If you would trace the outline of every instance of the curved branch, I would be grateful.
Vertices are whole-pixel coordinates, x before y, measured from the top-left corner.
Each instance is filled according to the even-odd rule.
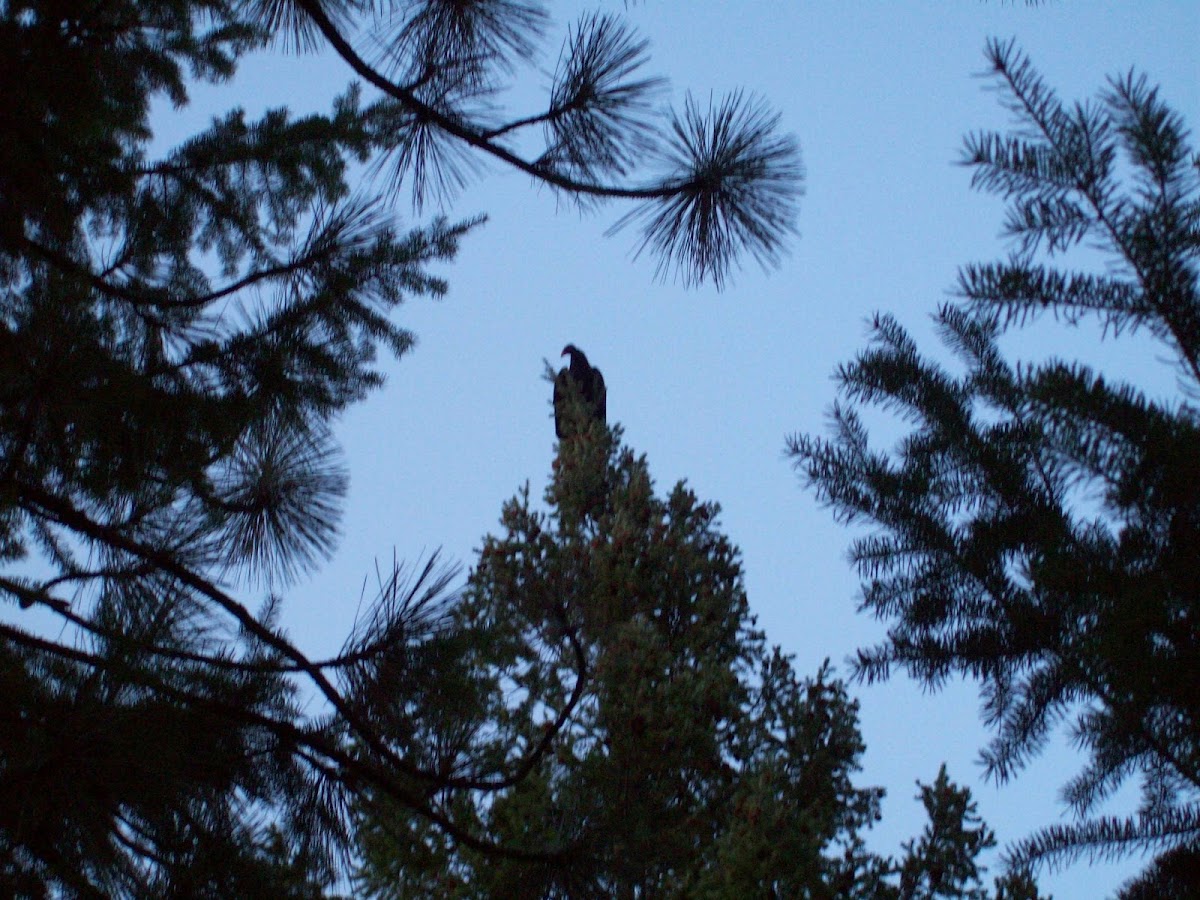
[[[452,839],[476,851],[531,862],[554,861],[568,852],[563,848],[550,852],[537,852],[508,847],[472,835],[411,791],[398,784],[388,773],[323,739],[317,734],[285,721],[209,697],[200,696],[163,683],[143,672],[124,670],[122,675],[167,698],[195,708],[205,709],[245,725],[263,728],[298,747],[303,747],[332,763],[332,768],[320,768],[352,792],[362,795],[354,784],[368,784],[394,800],[412,809],[446,832]],[[99,670],[105,669],[107,662],[102,657],[40,638],[0,622],[0,637],[34,650],[50,654]],[[317,761],[306,756],[311,765]]]
[[[576,665],[576,677],[574,687],[566,703],[531,751],[518,763],[510,774],[501,779],[466,782],[458,786],[480,789],[501,789],[515,785],[530,773],[539,760],[549,749],[554,739],[559,734],[582,699],[588,680],[586,655],[574,626],[565,625],[564,631],[575,657]]]
[[[423,781],[442,782],[436,774],[421,771],[395,754],[369,725],[351,707],[322,671],[298,649],[264,625],[242,604],[208,580],[182,564],[171,554],[157,548],[149,547],[106,525],[95,522],[69,502],[32,485],[18,483],[16,487],[19,503],[29,512],[43,515],[85,536],[149,562],[213,602],[233,617],[247,633],[293,662],[299,672],[306,675],[371,751],[406,774]]]
[[[144,545],[108,526],[95,522],[68,502],[35,487],[19,485],[20,502],[30,512],[41,512],[68,528],[149,562],[214,602],[237,620],[247,632],[291,662],[291,666],[268,669],[230,660],[219,664],[227,668],[248,667],[250,671],[305,674],[371,752],[409,777],[442,787],[472,790],[500,790],[516,784],[530,772],[579,703],[586,685],[586,660],[583,648],[571,628],[566,631],[577,660],[577,680],[569,701],[531,753],[522,760],[511,773],[500,778],[454,778],[416,766],[396,754],[383,739],[353,708],[327,677],[324,670],[335,667],[328,662],[312,662],[297,648],[258,621],[245,606],[162,550]],[[189,659],[190,653],[166,648],[152,648],[160,655]],[[81,624],[83,620],[68,610],[58,609],[69,621]],[[195,655],[194,662],[211,662],[205,655]],[[94,626],[83,624],[85,630],[94,631]]]
[[[384,77],[357,54],[322,8],[319,0],[296,0],[297,6],[305,12],[333,48],[356,74],[388,96],[399,101],[421,118],[434,123],[442,130],[471,146],[545,183],[571,193],[606,198],[649,200],[673,197],[686,190],[703,188],[701,184],[693,181],[668,183],[656,187],[622,188],[575,180],[527,160],[489,139],[489,132],[481,132],[440,111],[421,100],[412,92]],[[504,129],[492,133],[501,134]]]
[[[293,274],[332,255],[337,248],[329,247],[313,250],[288,262],[249,272],[237,280],[204,295],[183,299],[169,297],[162,289],[144,296],[126,286],[114,283],[93,272],[89,268],[65,255],[25,237],[26,246],[46,261],[81,278],[101,293],[137,307],[149,306],[158,308],[187,309],[202,307],[260,282]]]
[[[16,596],[23,609],[39,604],[53,609],[78,628],[103,640],[118,641],[128,636],[117,630],[101,628],[92,621],[70,610],[70,602],[47,593],[49,586],[69,580],[67,576],[59,576],[36,589],[25,586],[0,575],[0,588]],[[138,642],[137,649],[153,656],[210,666],[219,669],[256,674],[301,674],[305,670],[293,662],[249,662],[142,642]],[[344,668],[361,662],[384,650],[383,642],[377,642],[352,653],[343,654],[309,663],[314,667],[322,670]],[[94,578],[128,574],[114,570],[110,572],[77,573],[74,578]]]

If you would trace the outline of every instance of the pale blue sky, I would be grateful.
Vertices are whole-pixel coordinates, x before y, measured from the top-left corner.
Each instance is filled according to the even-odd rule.
[[[577,342],[607,377],[609,418],[624,425],[627,444],[647,456],[660,491],[685,478],[702,498],[721,503],[723,529],[743,550],[749,600],[769,638],[793,654],[800,673],[813,673],[826,656],[839,665],[858,646],[878,639],[882,626],[855,612],[857,581],[844,560],[850,536],[800,486],[782,452],[787,433],[820,431],[834,391],[829,375],[862,346],[866,319],[875,309],[893,312],[935,352],[927,321],[963,263],[1000,257],[1001,203],[968,190],[969,171],[954,164],[966,131],[1006,125],[1008,116],[979,77],[987,37],[1014,38],[1066,100],[1092,98],[1106,76],[1137,66],[1194,128],[1200,120],[1200,3],[1060,0],[1034,8],[999,1],[703,3],[632,3],[627,15],[652,42],[653,69],[670,77],[673,100],[744,88],[766,98],[800,141],[808,174],[797,239],[779,270],[764,275],[751,262],[722,294],[655,282],[653,259],[631,260],[635,234],[602,235],[621,207],[583,217],[523,176],[492,167],[446,211],[454,218],[487,212],[490,222],[464,242],[458,261],[444,270],[452,289],[444,302],[413,301],[397,315],[420,339],[414,352],[389,366],[389,385],[345,417],[339,428],[352,478],[340,549],[329,565],[289,594],[284,620],[300,646],[317,654],[336,649],[352,623],[364,578],[378,559],[414,559],[438,547],[468,566],[483,534],[496,528],[501,504],[528,480],[539,497],[549,471],[554,436],[541,359],[556,360],[564,343]],[[982,813],[1004,843],[1063,817],[1055,792],[1077,766],[1068,749],[1056,748],[1014,783],[1000,788],[981,782],[975,761],[986,736],[978,721],[974,687],[960,685],[930,696],[902,677],[885,686],[855,687],[867,749],[860,781],[889,789],[875,845],[892,852],[921,826],[914,781],[932,779],[944,759],[953,778],[972,785]],[[319,107],[349,79],[334,60],[268,58],[251,66],[230,86],[199,91],[189,112],[159,116],[163,137],[232,104]],[[1097,332],[1059,330],[1022,337],[1009,345],[1027,357],[1052,349],[1101,361],[1160,391],[1173,391],[1172,377],[1146,344],[1096,344]],[[1042,881],[1061,900],[1103,897],[1140,864],[1138,860],[1115,867],[1077,867]],[[555,4],[559,30],[591,4]],[[551,69],[558,49],[553,41],[544,66]]]

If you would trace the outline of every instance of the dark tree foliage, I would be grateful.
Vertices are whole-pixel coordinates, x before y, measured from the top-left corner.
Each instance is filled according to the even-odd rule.
[[[639,249],[657,256],[659,275],[673,273],[687,283],[725,284],[734,263],[747,254],[766,267],[777,263],[794,224],[803,171],[795,139],[779,133],[778,118],[762,101],[739,92],[703,106],[689,97],[681,114],[663,108],[659,95],[665,79],[645,74],[649,45],[615,15],[589,13],[567,31],[544,106],[524,114],[503,115],[495,101],[519,71],[538,72],[543,39],[551,21],[542,3],[513,0],[424,0],[380,5],[367,0],[249,0],[248,11],[276,26],[279,34],[301,46],[325,43],[363,83],[377,91],[376,131],[387,144],[382,164],[395,182],[408,184],[418,209],[426,200],[447,201],[489,161],[523,172],[586,209],[618,199],[633,204],[612,229],[635,223],[640,229]],[[355,47],[377,48],[363,56]]]
[[[981,680],[986,720],[996,732],[984,755],[989,775],[1006,781],[1040,750],[1062,722],[1089,759],[1063,793],[1079,821],[1043,830],[1010,850],[1015,860],[1062,863],[1141,850],[1163,853],[1152,871],[1174,879],[1200,836],[1200,425],[1195,405],[1200,384],[1200,163],[1181,120],[1140,75],[1116,77],[1095,103],[1064,106],[1011,44],[992,43],[987,53],[994,78],[1019,124],[1014,135],[983,133],[967,138],[964,162],[974,169],[974,184],[1010,201],[1004,233],[1017,244],[1009,260],[961,269],[958,303],[943,306],[935,321],[962,374],[921,355],[914,341],[891,316],[876,317],[871,347],[837,373],[843,400],[833,409],[834,437],[794,437],[788,446],[806,482],[843,520],[872,526],[851,551],[863,580],[863,607],[890,624],[886,643],[859,652],[857,673],[868,680],[885,678],[898,666],[934,688],[959,673]],[[1047,314],[1071,325],[1094,319],[1113,337],[1140,328],[1178,368],[1179,398],[1158,399],[1080,363],[1060,359],[1014,364],[997,344],[1002,335]],[[909,426],[892,452],[873,448],[857,407],[888,410]],[[1142,784],[1141,810],[1129,818],[1100,815],[1102,803],[1130,777]],[[1104,271],[1067,271],[1057,261],[1084,243],[1108,256]]]
[[[983,869],[978,860],[979,855],[995,846],[995,836],[977,814],[977,806],[967,788],[960,788],[950,781],[944,764],[933,784],[919,784],[918,798],[922,803],[930,820],[918,838],[905,842],[903,856],[898,866],[898,892],[895,896],[904,900],[944,898],[959,900],[1042,900],[1030,871],[1023,867],[1012,867],[997,878],[991,894],[982,884]]]
[[[824,897],[849,898],[984,897],[976,857],[993,844],[968,795],[941,773],[935,785],[922,790],[931,823],[899,863],[866,851],[862,834],[879,818],[882,790],[854,786],[862,746],[855,703],[827,664],[812,678],[797,678],[787,657],[767,645],[748,610],[738,551],[717,528],[717,506],[703,503],[681,482],[664,497],[655,495],[645,459],[618,445],[619,433],[594,422],[560,445],[544,511],[534,508],[527,489],[503,507],[501,535],[486,537],[462,599],[425,663],[442,667],[455,690],[427,696],[423,713],[409,708],[395,718],[399,753],[426,747],[425,766],[452,773],[457,782],[437,792],[432,802],[464,830],[529,852],[529,858],[482,853],[456,842],[407,809],[377,803],[361,821],[359,889],[375,897],[667,898]],[[589,513],[596,470],[605,470],[610,495],[601,514]],[[1031,880],[995,896],[1038,900]],[[448,736],[437,747],[423,736],[436,733]]]
[[[444,293],[429,266],[450,259],[471,222],[402,229],[386,195],[352,192],[349,165],[382,165],[417,202],[443,195],[471,171],[470,159],[498,160],[579,201],[632,199],[636,216],[667,208],[643,236],[686,279],[723,281],[738,252],[773,260],[791,223],[800,174],[794,146],[760,104],[736,99],[716,113],[655,122],[649,102],[657,80],[640,74],[646,45],[614,17],[589,16],[570,31],[546,108],[500,121],[495,92],[518,66],[530,66],[547,20],[540,6],[502,0],[376,4],[352,0],[12,0],[0,4],[0,522],[0,892],[6,896],[299,896],[317,892],[339,871],[351,801],[368,787],[483,852],[505,852],[465,833],[429,803],[428,790],[446,777],[381,740],[374,715],[403,690],[433,690],[393,664],[436,630],[446,583],[436,566],[386,582],[364,628],[335,660],[312,660],[290,641],[280,623],[278,592],[331,552],[346,478],[329,430],[336,415],[381,383],[377,352],[405,353],[414,339],[392,316],[406,297]],[[327,113],[298,117],[276,108],[256,119],[235,108],[160,157],[151,156],[151,102],[187,103],[190,81],[226,82],[246,53],[321,46],[344,58],[352,84]],[[530,131],[544,134],[544,149],[527,158],[513,148],[531,146]]]
[[[1123,887],[1117,900],[1192,900],[1200,891],[1200,878],[1196,875],[1200,867],[1200,849],[1194,844],[1177,847],[1158,856],[1141,875]]]

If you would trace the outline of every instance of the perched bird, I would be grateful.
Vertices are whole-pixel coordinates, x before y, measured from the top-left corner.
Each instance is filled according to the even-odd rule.
[[[591,420],[606,424],[606,390],[604,380],[600,370],[590,365],[584,353],[572,344],[567,344],[561,355],[570,357],[569,365],[562,368],[555,379],[553,400],[555,417],[556,435],[560,440]],[[583,422],[575,423],[571,421],[572,414],[585,413],[589,418]]]

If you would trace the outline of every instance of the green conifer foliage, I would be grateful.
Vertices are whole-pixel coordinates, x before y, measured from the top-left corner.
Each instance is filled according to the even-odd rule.
[[[642,239],[688,279],[722,281],[741,254],[772,262],[792,224],[801,175],[796,148],[761,103],[735,98],[713,115],[658,118],[643,42],[615,16],[588,16],[572,29],[545,108],[484,116],[477,100],[497,97],[515,70],[530,68],[549,21],[540,5],[511,2],[372,4],[348,0],[16,0],[0,4],[0,584],[0,894],[7,896],[275,896],[313,893],[336,876],[347,844],[349,803],[367,787],[423,815],[433,828],[452,827],[423,793],[447,776],[392,752],[370,715],[399,690],[450,690],[418,683],[394,659],[421,646],[447,584],[435,566],[386,584],[368,622],[335,660],[312,660],[286,636],[279,614],[281,591],[332,552],[346,478],[330,428],[334,417],[382,383],[377,354],[403,355],[414,341],[395,314],[404,299],[445,293],[428,266],[449,260],[473,222],[402,226],[393,204],[402,191],[415,203],[445,199],[487,159],[518,170],[580,202],[624,201],[648,221]],[[299,116],[277,108],[254,117],[234,106],[174,148],[153,156],[152,103],[186,104],[192,84],[230,82],[246,53],[321,48],[345,64],[350,86],[327,112]],[[392,172],[390,189],[361,192],[350,177],[363,164]],[[652,176],[645,165],[649,144],[674,152],[675,167]],[[695,206],[726,210],[711,227],[695,227]],[[377,66],[355,52],[362,45],[387,48]]]
[[[972,134],[964,150],[976,185],[1009,200],[1004,232],[1016,246],[1005,262],[967,265],[960,270],[958,302],[941,307],[935,321],[958,369],[927,358],[895,319],[877,316],[870,348],[840,370],[833,438],[796,437],[789,446],[804,479],[841,519],[868,527],[851,552],[863,580],[863,605],[890,626],[886,642],[859,652],[858,673],[867,680],[883,679],[899,666],[933,688],[962,673],[981,681],[986,719],[996,734],[983,755],[990,775],[1003,782],[1014,776],[1065,721],[1088,760],[1063,795],[1079,818],[1075,824],[1051,826],[1009,850],[1014,860],[1060,862],[1137,851],[1165,852],[1160,870],[1179,874],[1200,840],[1200,550],[1200,423],[1194,403],[1200,386],[1200,165],[1183,123],[1141,75],[1115,77],[1096,102],[1069,106],[1060,101],[1011,43],[988,46],[992,75],[1019,125],[1013,134]],[[1045,315],[1070,325],[1098,322],[1109,337],[1140,329],[1177,365],[1179,395],[1159,399],[1081,363],[1060,359],[1011,363],[1000,346],[1002,336]],[[874,406],[905,421],[907,431],[891,451],[874,448],[860,410]],[[1130,818],[1101,815],[1102,803],[1130,777],[1143,787],[1140,810]],[[1082,243],[1106,255],[1103,272],[1065,269]]]
[[[501,534],[486,538],[454,620],[468,653],[475,691],[460,713],[461,744],[440,764],[497,782],[524,768],[526,777],[486,799],[465,789],[441,798],[446,810],[495,843],[524,848],[540,860],[502,859],[441,842],[431,852],[429,835],[412,816],[376,815],[362,834],[367,858],[361,884],[379,896],[399,897],[454,888],[447,896],[599,897],[796,895],[800,885],[831,883],[846,866],[835,847],[860,851],[856,834],[877,816],[879,791],[858,789],[850,782],[862,749],[852,701],[827,671],[811,681],[798,680],[784,656],[767,648],[749,613],[737,551],[716,528],[716,511],[680,483],[665,498],[656,496],[645,463],[596,422],[562,442],[543,511],[534,507],[527,490],[504,506]],[[602,509],[593,502],[597,481],[608,484]]]
[[[383,802],[370,803],[360,824],[359,889],[375,897],[667,898],[830,897],[882,900],[956,893],[920,893],[906,884],[934,884],[934,867],[945,868],[945,886],[979,885],[978,855],[992,845],[990,834],[978,821],[969,795],[942,775],[924,797],[933,819],[919,846],[902,865],[866,850],[863,835],[879,817],[882,791],[853,784],[864,747],[857,723],[857,705],[826,663],[813,678],[798,678],[787,656],[767,645],[748,608],[738,551],[718,529],[716,505],[703,503],[681,482],[664,497],[655,493],[646,462],[618,443],[620,432],[594,422],[560,442],[543,509],[534,504],[527,489],[504,506],[499,534],[486,537],[464,593],[428,660],[458,674],[456,692],[427,698],[432,705],[405,720],[436,722],[429,728],[450,736],[422,764],[452,774],[454,785],[438,792],[433,802],[465,832],[513,851],[503,856],[445,838],[403,808]],[[595,503],[596,484],[606,485],[604,502]],[[1037,900],[1031,890],[1003,895]]]

